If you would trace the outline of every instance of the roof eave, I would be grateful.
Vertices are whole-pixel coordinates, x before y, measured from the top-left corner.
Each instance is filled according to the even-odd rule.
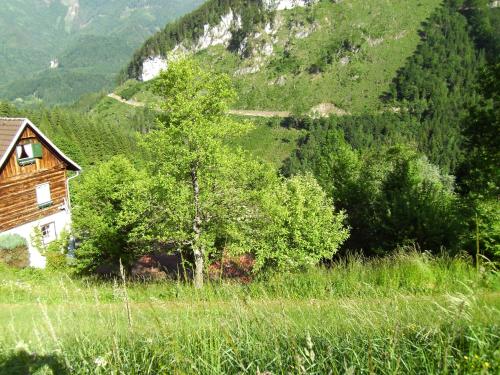
[[[68,169],[74,171],[81,171],[82,169],[79,165],[67,156],[54,144],[43,134],[43,132],[28,119],[24,118],[22,124],[18,130],[11,143],[8,147],[4,154],[0,158],[0,168],[2,168],[7,160],[12,151],[21,135],[28,125],[34,130],[37,135],[43,139],[59,156],[63,158],[68,165]]]
[[[74,171],[80,171],[82,170],[81,166],[80,166],[61,151],[55,144],[51,142],[49,138],[45,136],[41,130],[28,119],[26,119],[24,125],[23,123],[23,128],[25,128],[27,124],[28,125],[33,128],[38,135],[50,146],[69,164],[67,165],[73,168],[67,168]]]

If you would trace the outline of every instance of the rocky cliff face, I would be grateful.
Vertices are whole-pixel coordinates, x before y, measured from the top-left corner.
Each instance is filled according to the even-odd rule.
[[[167,68],[168,66],[167,60],[161,56],[157,55],[158,56],[152,56],[146,59],[143,63],[141,81],[148,81],[153,79],[159,75],[161,71]]]
[[[66,32],[70,32],[73,25],[73,23],[77,18],[79,14],[80,9],[80,5],[79,0],[61,0],[62,4],[68,7],[68,10],[64,19],[65,23],[65,28]]]
[[[234,14],[231,9],[229,13],[221,17],[221,21],[218,25],[211,27],[208,25],[204,25],[204,33],[199,39],[194,48],[194,51],[199,51],[215,45],[227,45],[231,39],[232,35],[231,31],[232,29],[236,30],[242,28],[242,23],[241,16]]]
[[[162,70],[167,70],[169,62],[187,54],[195,53],[213,46],[219,45],[228,46],[233,37],[233,32],[242,29],[242,17],[231,10],[228,13],[222,16],[219,23],[212,26],[206,23],[203,27],[203,34],[194,42],[186,41],[178,45],[164,56],[156,55],[145,58],[142,63],[142,72],[140,78],[143,81],[148,81],[158,76]],[[265,8],[269,11],[279,11],[292,9],[296,7],[303,7],[317,2],[319,0],[263,0]],[[272,55],[273,51],[273,46],[272,42],[266,42],[259,51],[256,52],[256,65],[252,67],[244,69],[235,73],[236,75],[256,73],[259,69],[259,62],[266,56]],[[276,26],[268,23],[261,32],[256,32],[252,37],[259,39],[264,33],[271,36],[276,33]],[[241,55],[244,51],[248,40],[248,36],[242,42],[239,49]]]
[[[292,9],[296,7],[303,7],[311,4],[316,2],[318,0],[263,0],[264,5],[269,9],[272,10],[285,10]]]
[[[153,79],[159,75],[161,71],[168,68],[168,62],[178,58],[188,53],[194,53],[213,46],[220,45],[227,46],[232,38],[232,30],[239,30],[242,26],[241,16],[236,15],[231,9],[227,14],[221,17],[220,23],[214,26],[204,25],[203,30],[203,34],[193,43],[182,43],[178,45],[165,57],[157,55],[146,58],[143,62],[141,80],[146,81]]]

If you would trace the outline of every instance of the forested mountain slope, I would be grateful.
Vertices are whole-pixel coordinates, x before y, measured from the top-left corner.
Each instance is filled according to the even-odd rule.
[[[294,125],[309,131],[283,169],[286,176],[311,171],[334,200],[336,206],[347,210],[352,233],[346,248],[359,248],[376,253],[410,239],[426,249],[436,249],[442,246],[453,250],[474,249],[492,259],[500,255],[499,199],[500,174],[497,168],[500,162],[498,88],[499,61],[496,52],[500,45],[500,40],[496,23],[500,10],[487,1],[475,0],[456,1],[447,0],[422,27],[421,40],[415,52],[398,72],[382,100],[387,105],[398,111],[347,116],[316,120],[305,118]]]
[[[418,30],[440,3],[436,0],[422,0],[417,3],[408,0],[384,1],[375,0],[317,1],[265,1],[245,2],[228,0],[224,1],[209,1],[197,10],[185,16],[148,40],[137,52],[122,76],[146,81],[152,78],[173,59],[186,55],[192,55],[202,64],[230,74],[240,96],[235,106],[242,109],[260,109],[290,111],[303,114],[313,109],[322,114],[344,114],[378,110],[382,108],[378,97],[389,89],[389,85],[398,70],[415,49],[419,40]]]
[[[31,97],[40,98],[48,103],[61,103],[70,102],[78,98],[81,94],[111,87],[114,82],[115,75],[126,62],[131,54],[145,39],[167,22],[172,20],[200,5],[204,0],[116,0],[112,1],[90,0],[19,0],[14,2],[8,1],[3,2],[0,11],[0,32],[2,45],[0,49],[0,98],[12,100],[18,98],[26,99]]]

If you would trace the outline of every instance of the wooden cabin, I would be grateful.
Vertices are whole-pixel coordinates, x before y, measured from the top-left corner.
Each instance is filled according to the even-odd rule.
[[[25,238],[29,245],[31,267],[45,268],[45,259],[33,245],[31,240],[36,228],[40,229],[44,246],[58,238],[62,231],[68,230],[71,222],[70,203],[68,179],[68,170],[77,173],[81,171],[80,166],[70,159],[49,140],[35,125],[25,118],[0,118],[0,234],[18,234]]]

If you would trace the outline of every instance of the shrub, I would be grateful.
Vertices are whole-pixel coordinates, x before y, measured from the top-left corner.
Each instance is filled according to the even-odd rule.
[[[65,254],[57,252],[47,252],[46,256],[47,264],[47,269],[54,270],[62,270],[66,268],[67,266],[67,258]]]
[[[120,221],[124,203],[131,193],[133,183],[145,179],[124,156],[117,156],[87,172],[75,187],[74,194],[76,203],[73,212],[73,223],[74,235],[82,243],[75,252],[76,258],[75,266],[78,270],[91,272],[101,265],[110,263],[117,265],[120,258],[124,264],[131,264],[137,257],[128,244],[128,234]]]
[[[25,239],[19,235],[13,234],[15,235],[8,234],[0,236],[0,250],[12,250],[21,247],[26,247],[27,243]]]
[[[1,262],[13,267],[24,268],[29,266],[29,256],[28,247],[27,243],[25,239],[19,235],[14,235],[9,234],[0,236],[0,262]]]
[[[277,186],[273,186],[263,197],[263,209],[265,218],[262,222],[260,227],[254,234],[256,240],[255,247],[255,271],[265,268],[283,271],[302,269],[319,264],[322,259],[331,259],[349,236],[349,230],[344,224],[346,217],[344,211],[336,212],[331,199],[326,194],[311,174],[298,175],[283,181]]]
[[[47,247],[46,245],[45,254],[47,262],[47,269],[54,270],[61,270],[65,269],[68,265],[67,258],[66,254],[69,247],[70,236],[68,232],[63,231],[60,235],[58,240],[51,242]]]

